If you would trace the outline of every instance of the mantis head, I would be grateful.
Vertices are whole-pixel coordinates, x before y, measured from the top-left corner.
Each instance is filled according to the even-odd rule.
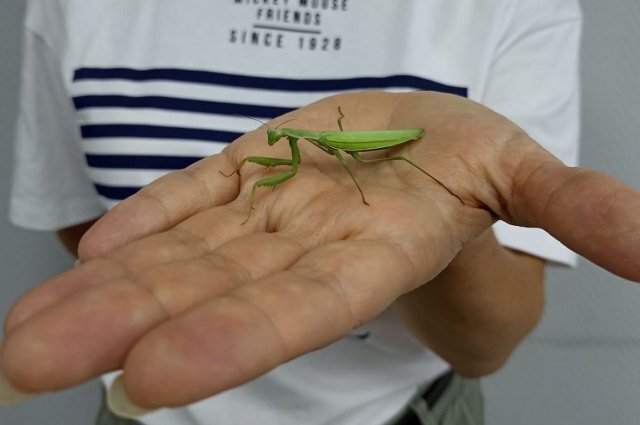
[[[273,128],[268,128],[267,133],[267,141],[270,146],[274,145],[277,141],[286,136],[286,130],[280,128],[285,124],[294,120],[295,119],[290,119],[281,123],[277,127]]]
[[[276,127],[277,128],[268,128],[267,133],[267,140],[269,145],[271,146],[273,145],[284,136],[283,131],[280,129]]]

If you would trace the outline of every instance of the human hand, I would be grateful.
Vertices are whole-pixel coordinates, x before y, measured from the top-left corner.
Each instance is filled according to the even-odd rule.
[[[465,206],[426,176],[404,163],[392,161],[352,166],[370,205],[364,206],[352,181],[335,159],[301,140],[302,164],[297,176],[272,190],[259,188],[253,213],[246,224],[248,194],[255,179],[280,172],[247,163],[239,176],[225,177],[247,154],[288,158],[286,142],[268,148],[263,128],[244,136],[223,152],[157,181],[111,211],[89,231],[80,245],[81,266],[49,280],[17,302],[6,322],[1,368],[15,386],[29,392],[53,391],[75,385],[102,373],[123,368],[125,390],[134,403],[147,407],[174,406],[196,401],[247,381],[292,358],[331,343],[384,310],[394,299],[434,278],[466,244],[499,219],[518,225],[541,227],[583,256],[628,279],[640,281],[640,194],[619,181],[591,170],[566,168],[506,119],[466,99],[433,93],[393,94],[372,93],[342,95],[321,101],[279,119],[275,123],[295,117],[295,127],[317,130],[335,129],[338,105],[345,112],[344,129],[425,128],[425,138],[395,150],[423,167],[464,200]]]

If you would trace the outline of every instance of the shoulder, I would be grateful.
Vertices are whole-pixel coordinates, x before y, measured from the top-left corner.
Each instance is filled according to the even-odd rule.
[[[96,17],[98,17],[108,9],[117,9],[121,2],[116,1],[98,0],[27,0],[24,23],[26,30],[46,40],[53,45],[59,45],[65,41],[68,37],[70,28],[73,28],[74,23],[86,21],[94,22]]]
[[[62,43],[66,36],[66,25],[65,12],[68,4],[68,0],[28,0],[24,22],[25,30],[33,34],[44,41],[51,48],[55,51]]]
[[[28,0],[26,8],[25,23],[28,28],[41,35],[44,35],[53,28],[58,27],[65,22],[64,14],[68,7],[69,0]]]

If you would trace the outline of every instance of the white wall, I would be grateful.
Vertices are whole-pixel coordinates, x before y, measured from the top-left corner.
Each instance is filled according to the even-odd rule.
[[[638,425],[640,421],[640,287],[619,279],[583,261],[576,270],[550,270],[548,278],[548,303],[545,319],[526,344],[521,347],[506,368],[485,382],[488,425],[596,425]],[[584,86],[584,119],[582,163],[620,177],[640,190],[640,174],[637,169],[640,156],[640,0],[582,0],[585,17],[583,76]],[[0,261],[3,276],[0,294],[0,317],[4,317],[11,303],[31,285],[70,266],[71,261],[52,236],[14,229],[6,219],[8,190],[11,172],[11,143],[16,106],[22,2],[10,0],[2,4],[0,20],[0,141],[2,148],[0,159]],[[0,425],[86,425],[91,423],[98,402],[99,390],[94,382],[78,389],[39,398],[23,405],[0,409]]]

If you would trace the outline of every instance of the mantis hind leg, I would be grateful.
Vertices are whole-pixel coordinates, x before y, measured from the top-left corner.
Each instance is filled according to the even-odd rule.
[[[384,161],[397,160],[401,160],[406,162],[414,167],[429,177],[462,203],[462,205],[466,205],[464,201],[457,195],[452,191],[443,183],[438,179],[416,164],[407,158],[402,156],[397,156],[381,158],[371,159],[366,159],[362,158],[359,152],[348,152],[351,156],[359,162],[364,163],[379,162]]]
[[[352,179],[361,195],[362,201],[364,204],[368,206],[369,204],[366,200],[363,192],[358,182],[355,177],[355,176],[338,150],[335,150],[331,152],[338,160],[348,173]]]

